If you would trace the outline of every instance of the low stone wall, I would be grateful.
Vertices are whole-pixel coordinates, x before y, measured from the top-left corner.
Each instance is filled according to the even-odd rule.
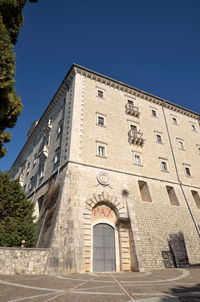
[[[45,274],[45,270],[48,256],[49,252],[49,249],[33,248],[5,248],[1,247],[0,250],[0,274],[8,275],[21,274]]]

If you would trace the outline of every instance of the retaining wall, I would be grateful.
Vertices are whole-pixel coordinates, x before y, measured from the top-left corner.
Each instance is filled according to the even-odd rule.
[[[19,274],[45,274],[45,270],[49,252],[49,249],[23,248],[5,248],[1,247],[0,250],[0,274],[10,275]]]

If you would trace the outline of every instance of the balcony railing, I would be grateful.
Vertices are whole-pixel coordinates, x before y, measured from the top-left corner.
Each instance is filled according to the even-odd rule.
[[[128,114],[132,116],[139,117],[140,113],[139,110],[139,108],[131,104],[127,103],[125,106],[125,110],[126,114]]]
[[[137,131],[131,130],[128,133],[128,139],[129,143],[138,145],[142,146],[143,145],[145,140],[143,134]]]

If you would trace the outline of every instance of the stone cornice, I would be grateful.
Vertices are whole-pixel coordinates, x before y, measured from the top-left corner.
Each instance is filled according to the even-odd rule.
[[[182,114],[195,119],[198,120],[200,119],[200,114],[199,114],[188,109],[168,101],[159,97],[155,96],[151,94],[126,84],[98,73],[81,66],[76,64],[73,64],[73,65],[75,72],[98,82],[119,90],[125,93],[145,100],[158,105],[166,107],[166,108],[171,110]]]

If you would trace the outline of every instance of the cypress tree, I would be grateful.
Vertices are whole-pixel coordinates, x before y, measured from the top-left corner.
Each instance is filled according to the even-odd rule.
[[[25,240],[25,247],[34,247],[36,239],[36,226],[34,222],[33,211],[33,204],[27,198],[18,180],[12,180],[8,172],[0,172],[0,246],[7,247],[17,247],[21,246],[23,240]]]
[[[3,130],[7,128],[12,128],[15,124],[19,115],[20,115],[22,109],[22,105],[20,97],[18,97],[14,87],[15,82],[14,78],[15,72],[15,57],[14,46],[17,40],[17,37],[21,28],[23,24],[23,17],[22,10],[27,0],[0,0],[0,157],[3,157],[7,151],[3,144],[10,142],[11,134]],[[31,2],[37,2],[37,0],[28,0]]]

